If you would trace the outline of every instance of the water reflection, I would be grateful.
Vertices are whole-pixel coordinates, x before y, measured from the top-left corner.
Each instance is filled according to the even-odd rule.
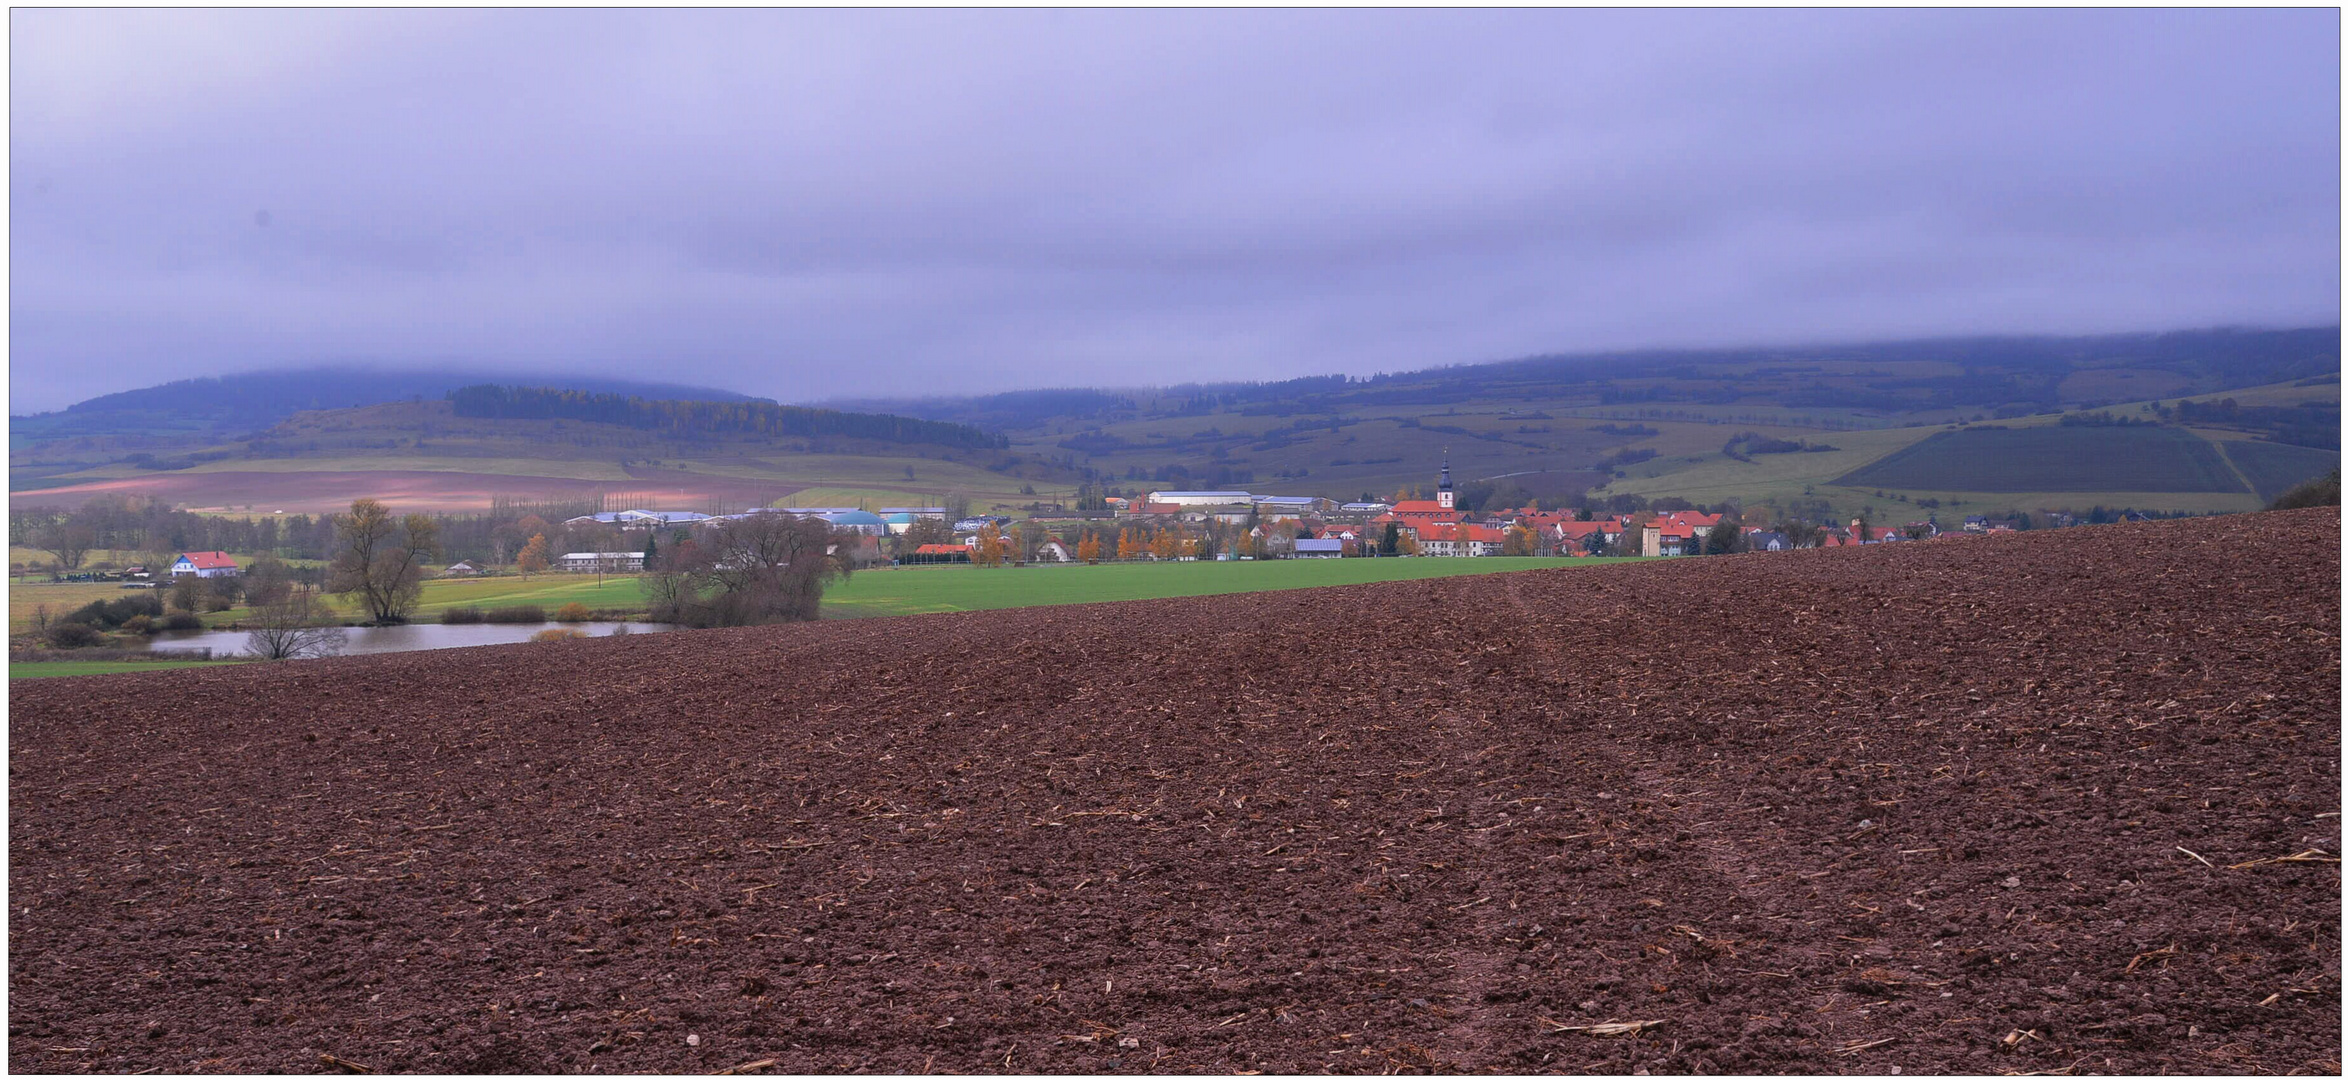
[[[571,624],[549,622],[534,624],[414,624],[399,626],[345,628],[346,640],[342,655],[355,655],[526,642],[535,634],[550,628],[574,629],[591,636],[607,636],[624,627],[628,633],[657,633],[675,629],[667,624],[635,622],[595,622]],[[245,630],[164,631],[149,639],[148,647],[174,649],[211,648],[217,658],[245,652],[249,635]]]

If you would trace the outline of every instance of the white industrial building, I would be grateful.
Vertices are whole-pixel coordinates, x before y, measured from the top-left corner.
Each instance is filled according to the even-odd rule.
[[[1255,498],[1247,491],[1152,491],[1147,498],[1147,503],[1186,506],[1216,506],[1230,504],[1251,504]]]

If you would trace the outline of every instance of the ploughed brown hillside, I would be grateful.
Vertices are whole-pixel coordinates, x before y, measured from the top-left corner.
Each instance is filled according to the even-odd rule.
[[[2273,1072],[2340,1068],[2340,519],[2329,509],[1830,551],[1737,556],[1348,588],[680,634],[16,684],[11,715],[10,1066],[18,1071],[1123,1071]]]

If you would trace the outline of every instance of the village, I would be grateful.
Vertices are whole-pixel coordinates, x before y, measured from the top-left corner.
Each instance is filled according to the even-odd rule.
[[[1695,508],[1597,514],[1585,509],[1544,509],[1536,505],[1472,512],[1460,508],[1447,464],[1430,499],[1360,502],[1226,490],[1156,490],[1137,497],[1106,496],[1106,516],[954,517],[945,506],[843,507],[763,507],[727,514],[637,509],[580,514],[547,529],[549,571],[579,574],[632,574],[654,569],[661,542],[686,543],[697,532],[761,515],[782,514],[824,521],[852,545],[849,556],[858,566],[1166,561],[1412,557],[1566,557],[1661,558],[1995,536],[2027,529],[2028,523],[1970,515],[1960,528],[1944,529],[1934,519],[1879,526],[1855,518],[1846,526],[1744,522],[1733,507],[1709,512]],[[226,552],[181,552],[162,577],[232,578],[241,568]],[[70,580],[123,580],[127,587],[153,587],[157,576],[141,566],[73,574]],[[490,560],[464,559],[439,568],[435,576],[468,577],[497,573],[509,567]],[[2068,514],[2046,514],[2047,525],[2073,525]]]
[[[1137,497],[1105,496],[1106,516],[952,517],[947,507],[769,507],[728,514],[636,509],[583,515],[561,522],[578,539],[667,530],[676,537],[762,514],[788,514],[822,520],[841,532],[862,536],[851,556],[860,565],[914,565],[1409,557],[1668,557],[1854,546],[2011,533],[2029,524],[1972,515],[1959,529],[1944,530],[1934,519],[1876,526],[1858,518],[1841,527],[1792,522],[1746,523],[1734,509],[1668,508],[1596,515],[1587,509],[1543,509],[1536,505],[1472,512],[1461,508],[1448,464],[1441,467],[1434,498],[1349,503],[1321,497],[1262,494],[1241,490],[1156,490]],[[562,553],[556,568],[577,573],[630,573],[647,569],[644,543]],[[465,563],[448,569],[457,574],[480,572],[484,567]],[[2067,515],[2049,514],[2048,524],[2072,524]]]

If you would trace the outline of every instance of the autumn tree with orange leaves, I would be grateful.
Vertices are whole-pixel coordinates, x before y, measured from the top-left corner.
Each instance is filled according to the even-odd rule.
[[[543,572],[549,568],[549,558],[548,543],[542,532],[532,536],[523,548],[517,558],[517,567],[525,578],[534,573]]]
[[[971,555],[973,565],[998,567],[1004,564],[1006,555],[1006,544],[1000,528],[991,522],[977,533],[977,543]]]

